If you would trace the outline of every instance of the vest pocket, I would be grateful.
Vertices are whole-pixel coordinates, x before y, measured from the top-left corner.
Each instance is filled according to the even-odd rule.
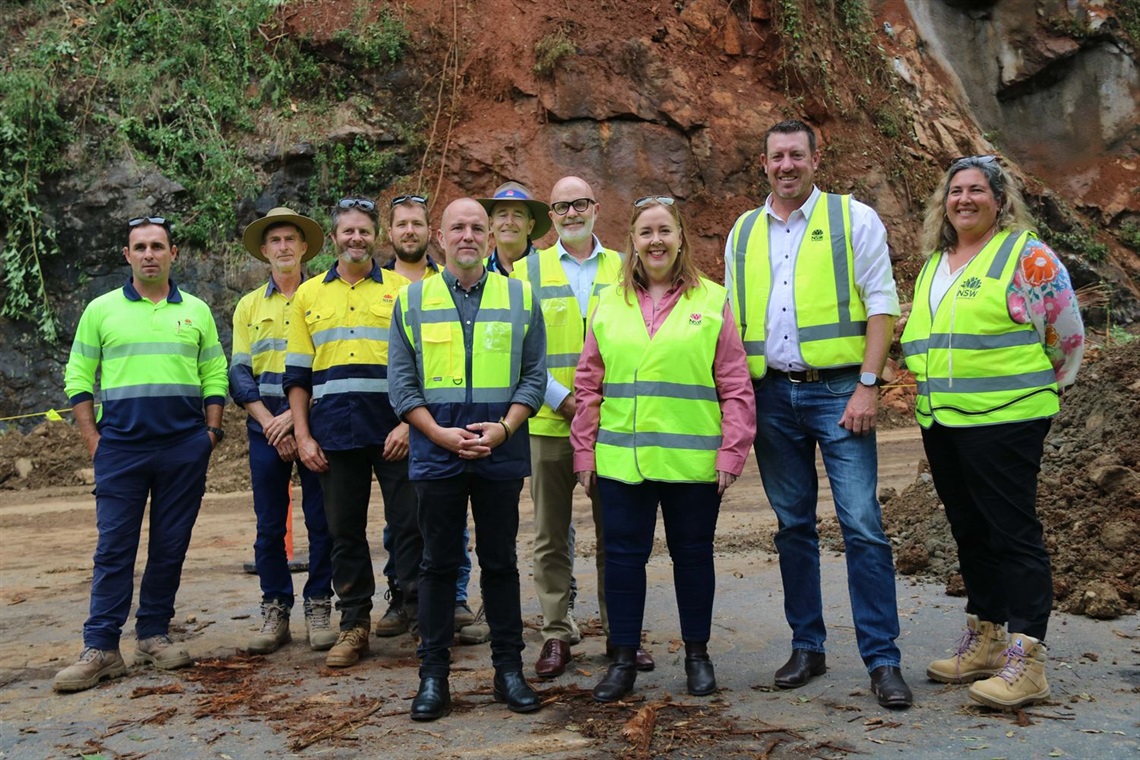
[[[509,353],[511,349],[511,326],[503,323],[488,323],[483,327],[480,345],[481,350],[496,353]]]
[[[452,359],[453,351],[453,336],[450,323],[428,323],[422,325],[422,357],[425,382],[430,383],[434,382],[439,383],[448,378],[454,378],[458,369],[458,376],[462,379],[462,367],[454,368]]]

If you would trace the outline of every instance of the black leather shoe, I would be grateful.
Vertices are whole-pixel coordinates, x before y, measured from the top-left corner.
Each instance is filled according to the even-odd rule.
[[[774,680],[777,687],[784,689],[798,688],[807,684],[812,677],[824,674],[826,670],[826,661],[825,654],[801,649],[794,649],[791,656],[786,664],[776,671]]]
[[[631,692],[636,679],[637,672],[636,665],[636,647],[618,647],[612,649],[613,660],[605,677],[597,684],[593,690],[594,699],[599,702],[612,702],[620,700]]]
[[[521,671],[496,672],[494,679],[493,687],[494,701],[502,703],[506,703],[510,711],[518,713],[526,713],[538,710],[541,706],[541,701],[539,696],[528,684]]]
[[[686,655],[685,660],[685,668],[687,679],[687,689],[690,694],[696,696],[704,696],[715,692],[717,688],[713,666],[707,652],[707,642],[685,642]]]
[[[899,667],[891,666],[881,666],[874,669],[871,673],[871,691],[876,697],[880,706],[905,709],[911,706],[913,702],[913,694],[903,678]]]
[[[421,677],[418,693],[412,703],[410,716],[413,721],[426,721],[435,720],[446,715],[450,712],[451,704],[448,680],[442,677]]]

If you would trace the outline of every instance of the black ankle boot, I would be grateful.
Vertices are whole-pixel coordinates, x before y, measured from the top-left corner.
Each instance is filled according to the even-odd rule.
[[[685,641],[685,648],[686,652],[685,665],[688,692],[695,696],[704,696],[715,692],[717,688],[713,666],[707,653],[707,642],[693,642]]]
[[[613,648],[613,660],[606,675],[593,689],[594,700],[601,702],[611,702],[620,700],[632,691],[637,674],[636,663],[636,647],[624,647],[618,646]]]

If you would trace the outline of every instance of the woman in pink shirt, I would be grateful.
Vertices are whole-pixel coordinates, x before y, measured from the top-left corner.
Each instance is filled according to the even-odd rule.
[[[677,205],[670,197],[652,196],[637,200],[631,221],[629,247],[620,282],[602,293],[587,334],[575,381],[577,409],[571,428],[575,473],[588,492],[598,488],[602,503],[607,598],[614,655],[611,667],[592,693],[599,702],[617,701],[632,691],[636,675],[635,654],[640,641],[646,594],[646,565],[652,549],[657,509],[660,504],[674,573],[674,581],[683,640],[688,692],[704,696],[716,690],[714,671],[707,652],[715,587],[713,543],[721,496],[741,473],[755,434],[755,406],[745,352],[733,320],[725,288],[702,277],[694,263]]]

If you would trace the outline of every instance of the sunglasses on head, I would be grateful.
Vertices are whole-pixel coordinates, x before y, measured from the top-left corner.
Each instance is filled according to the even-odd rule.
[[[426,205],[427,199],[423,196],[411,194],[397,196],[391,200],[390,206],[393,207],[407,202],[416,203],[422,205]]]
[[[983,165],[993,163],[998,160],[998,156],[991,154],[983,155],[961,156],[955,158],[950,161],[949,168],[953,168],[958,165],[964,163],[969,163]]]
[[[642,208],[654,202],[665,205],[674,205],[675,199],[668,196],[644,196],[634,201],[635,208]]]
[[[597,203],[593,198],[579,198],[568,202],[566,201],[561,201],[550,204],[550,208],[558,215],[563,216],[567,214],[571,208],[578,212],[584,212],[589,208],[590,204]]]
[[[370,200],[358,198],[344,198],[337,202],[337,207],[341,209],[347,209],[358,208],[366,212],[373,212],[376,208],[376,204]]]
[[[162,226],[169,229],[170,224],[166,218],[157,216],[144,216],[130,219],[128,222],[128,227],[133,228],[145,224],[153,224]]]

